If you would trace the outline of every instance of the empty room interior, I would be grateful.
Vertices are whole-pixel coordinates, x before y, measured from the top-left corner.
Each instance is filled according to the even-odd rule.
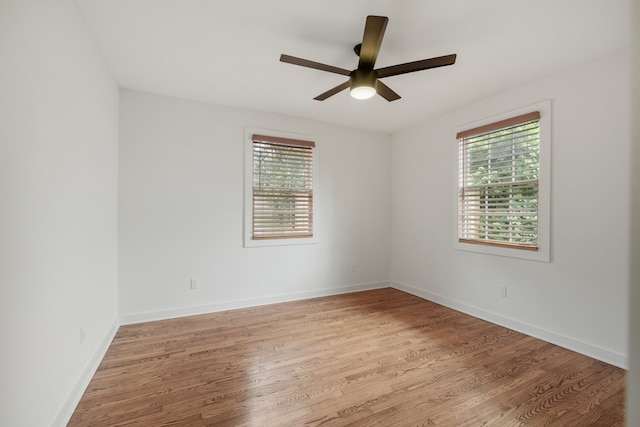
[[[130,0],[8,0],[0,2],[0,256],[1,300],[0,426],[210,425],[249,426],[428,425],[640,425],[638,292],[636,206],[640,205],[639,172],[633,165],[637,121],[637,6],[629,0],[458,1]]]

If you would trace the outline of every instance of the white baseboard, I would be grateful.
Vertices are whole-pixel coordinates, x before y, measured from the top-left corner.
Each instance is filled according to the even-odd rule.
[[[624,369],[628,369],[628,356],[545,329],[474,306],[399,282],[391,282],[391,287],[470,315],[508,328],[545,341],[593,358]]]
[[[86,367],[71,393],[67,398],[65,402],[51,426],[58,426],[63,427],[67,425],[73,414],[85,391],[103,359],[117,332],[119,327],[119,322],[117,318],[99,345],[96,351]]]
[[[391,286],[389,282],[376,282],[374,283],[369,283],[329,288],[286,294],[275,295],[266,297],[227,301],[218,303],[197,306],[174,308],[149,312],[120,315],[120,324],[125,325],[196,315],[257,306],[299,300],[369,290],[382,288]]]

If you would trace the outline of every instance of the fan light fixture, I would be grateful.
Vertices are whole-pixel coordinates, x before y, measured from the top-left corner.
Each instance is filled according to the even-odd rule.
[[[354,98],[362,100],[371,98],[372,97],[377,93],[375,89],[373,87],[365,86],[361,86],[353,88],[350,91],[350,95]]]
[[[377,74],[375,71],[359,70],[355,70],[350,73],[350,95],[354,98],[363,100],[373,97],[377,92],[376,88],[377,78]]]

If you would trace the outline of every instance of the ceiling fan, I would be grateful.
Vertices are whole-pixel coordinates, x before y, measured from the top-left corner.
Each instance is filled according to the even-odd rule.
[[[367,16],[362,42],[354,47],[354,51],[359,57],[358,67],[351,71],[341,68],[283,54],[282,54],[279,61],[342,75],[349,76],[349,80],[315,97],[315,100],[322,101],[349,87],[351,96],[358,99],[367,99],[378,93],[389,102],[400,99],[399,95],[378,79],[412,72],[451,65],[455,64],[456,54],[437,57],[376,69],[374,68],[388,21],[388,17],[378,16]]]

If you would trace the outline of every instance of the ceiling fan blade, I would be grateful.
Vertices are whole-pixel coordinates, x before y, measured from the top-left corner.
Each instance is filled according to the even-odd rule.
[[[378,79],[377,84],[377,93],[388,101],[390,102],[402,98],[396,92],[391,89],[386,85],[380,81]]]
[[[349,70],[344,69],[304,59],[291,56],[290,55],[282,54],[279,61],[283,62],[288,63],[314,69],[325,71],[342,75],[349,76],[350,72]]]
[[[451,65],[455,64],[456,54],[449,55],[438,57],[422,60],[386,67],[381,68],[375,71],[378,73],[378,78],[388,77],[428,69]]]
[[[365,28],[362,42],[360,50],[360,55],[358,69],[373,70],[381,45],[388,21],[388,17],[376,16],[368,16],[366,20]]]
[[[349,87],[350,86],[350,82],[349,80],[345,82],[319,95],[314,98],[316,100],[322,101],[332,96]]]

